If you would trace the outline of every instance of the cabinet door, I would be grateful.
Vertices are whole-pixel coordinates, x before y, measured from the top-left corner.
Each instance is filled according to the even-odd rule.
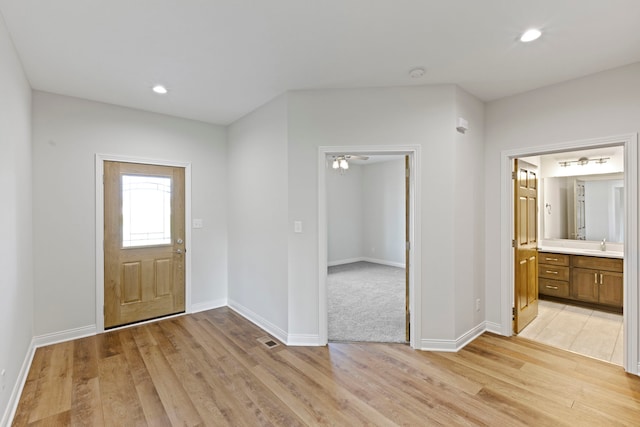
[[[599,276],[600,285],[599,288],[599,303],[604,304],[622,307],[623,305],[623,273],[600,271]]]
[[[582,301],[595,302],[595,303],[599,302],[599,298],[598,293],[599,289],[599,271],[595,270],[578,268],[573,268],[571,288],[572,297]]]

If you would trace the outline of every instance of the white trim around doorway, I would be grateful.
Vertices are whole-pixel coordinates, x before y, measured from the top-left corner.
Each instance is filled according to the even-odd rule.
[[[410,167],[410,239],[409,243],[411,249],[409,258],[410,342],[412,348],[419,349],[421,344],[421,239],[421,211],[420,186],[421,180],[420,151],[421,147],[416,145],[400,146],[321,146],[318,150],[318,232],[319,256],[318,260],[319,272],[318,284],[319,296],[319,330],[318,345],[326,345],[328,341],[328,321],[327,290],[326,283],[327,277],[328,257],[327,252],[328,246],[327,201],[326,190],[327,156],[343,154],[366,155],[408,155]]]
[[[191,229],[190,225],[191,219],[191,163],[175,161],[132,157],[119,155],[103,154],[98,153],[95,157],[95,190],[96,198],[95,202],[96,210],[95,214],[96,234],[95,268],[96,288],[96,333],[104,333],[104,317],[103,313],[104,299],[104,196],[103,178],[104,161],[111,161],[148,164],[185,168],[185,257],[185,313],[190,313],[192,309],[191,304]]]
[[[640,327],[639,322],[638,257],[638,134],[622,135],[584,140],[573,141],[543,146],[503,151],[501,155],[501,230],[500,234],[501,250],[500,258],[501,262],[501,299],[500,303],[501,323],[499,332],[506,336],[512,336],[512,309],[514,298],[513,280],[514,276],[514,263],[511,242],[514,228],[512,179],[511,178],[513,158],[533,156],[565,151],[612,146],[624,146],[625,204],[624,279],[624,306],[623,317],[624,339],[624,370],[635,375],[640,374],[638,333]]]

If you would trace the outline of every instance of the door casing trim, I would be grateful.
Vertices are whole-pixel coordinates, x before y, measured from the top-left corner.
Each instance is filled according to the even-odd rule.
[[[114,161],[128,163],[137,163],[176,167],[183,167],[185,171],[185,272],[185,313],[191,313],[191,229],[190,225],[191,211],[191,163],[178,161],[143,158],[119,155],[96,153],[95,158],[95,220],[96,228],[95,232],[96,240],[95,260],[96,304],[96,333],[104,333],[104,314],[103,310],[104,302],[104,186],[103,181],[104,161]]]
[[[566,142],[541,146],[501,151],[501,222],[500,237],[501,255],[500,282],[501,286],[500,301],[501,335],[513,336],[511,313],[514,297],[513,281],[514,277],[514,256],[511,243],[514,226],[512,181],[511,176],[513,159],[517,157],[525,157],[572,150],[612,146],[624,146],[625,222],[624,265],[624,308],[623,317],[624,339],[624,357],[623,366],[626,372],[638,375],[640,371],[639,360],[639,345],[638,338],[639,326],[638,251],[638,133]]]
[[[409,271],[410,311],[410,346],[419,350],[421,343],[421,327],[422,323],[421,310],[421,238],[421,176],[421,145],[391,145],[389,146],[318,146],[318,242],[319,248],[318,257],[319,275],[318,279],[319,305],[318,311],[319,345],[326,345],[328,341],[328,322],[327,289],[326,283],[327,277],[328,257],[327,253],[328,247],[327,198],[326,192],[327,156],[347,153],[365,155],[385,155],[396,154],[409,156],[411,173],[410,174],[410,254],[409,263],[411,267]]]

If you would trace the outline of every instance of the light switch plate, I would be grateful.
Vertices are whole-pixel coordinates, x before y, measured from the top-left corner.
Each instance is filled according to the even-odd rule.
[[[193,219],[193,221],[192,225],[194,229],[204,228],[203,227],[203,220],[201,219]]]
[[[294,232],[297,233],[302,233],[302,222],[300,221],[294,221]]]

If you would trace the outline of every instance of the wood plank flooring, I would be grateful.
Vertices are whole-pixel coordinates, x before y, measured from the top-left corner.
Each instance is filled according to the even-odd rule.
[[[227,308],[223,308],[116,331],[37,349],[13,423],[17,426],[144,426],[211,426],[396,425],[584,426],[593,425],[640,425],[640,378],[627,374],[618,366],[560,350],[520,338],[506,338],[486,333],[457,353],[420,352],[401,344],[351,343],[330,344],[326,347],[287,347],[281,344],[271,349],[258,341],[267,334]]]

